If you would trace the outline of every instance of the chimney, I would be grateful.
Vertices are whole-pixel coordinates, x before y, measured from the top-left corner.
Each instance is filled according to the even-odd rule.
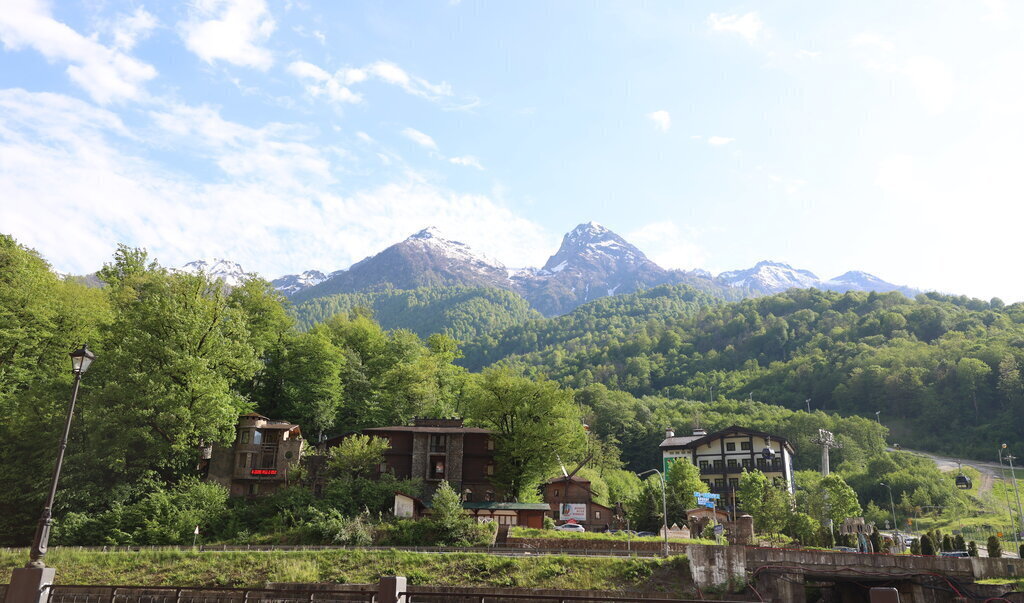
[[[702,437],[707,435],[707,433],[705,429],[697,427],[693,429],[693,435]]]
[[[675,435],[674,431],[672,427],[667,427],[665,430],[665,437],[666,439],[674,437]]]

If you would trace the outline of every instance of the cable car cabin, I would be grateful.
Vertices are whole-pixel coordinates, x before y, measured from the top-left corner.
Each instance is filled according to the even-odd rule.
[[[972,488],[972,480],[967,475],[959,474],[955,479],[956,486],[960,489],[968,490]]]

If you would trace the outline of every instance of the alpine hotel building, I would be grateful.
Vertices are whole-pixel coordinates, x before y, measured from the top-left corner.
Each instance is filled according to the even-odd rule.
[[[737,426],[733,426],[709,434],[701,428],[694,429],[692,435],[676,436],[672,429],[666,429],[666,437],[660,446],[663,459],[663,470],[667,473],[669,465],[677,459],[686,458],[698,468],[702,480],[708,484],[710,492],[722,495],[723,499],[730,500],[736,488],[743,470],[759,470],[770,479],[778,478],[792,494],[794,487],[792,463],[794,451],[792,446],[785,438]],[[773,458],[767,460],[764,455],[765,449],[771,449]]]

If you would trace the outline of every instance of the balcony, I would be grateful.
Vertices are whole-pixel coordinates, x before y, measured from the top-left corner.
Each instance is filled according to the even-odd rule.
[[[700,468],[700,475],[738,474],[745,470],[752,471],[756,469],[766,473],[779,473],[783,472],[783,464],[780,460],[775,462],[750,466],[734,465],[736,466],[720,465],[712,465]]]

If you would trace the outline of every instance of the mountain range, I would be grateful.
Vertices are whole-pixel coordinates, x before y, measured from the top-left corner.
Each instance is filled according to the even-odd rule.
[[[663,268],[651,260],[638,248],[602,225],[589,222],[581,224],[565,235],[558,250],[541,268],[509,269],[500,262],[475,251],[466,244],[447,238],[434,227],[427,228],[345,269],[326,274],[314,269],[272,280],[274,287],[297,304],[318,298],[345,293],[367,293],[428,287],[478,287],[510,290],[524,297],[532,307],[547,316],[565,314],[581,304],[603,297],[632,292],[665,284],[685,284],[726,299],[734,299],[778,293],[793,288],[814,288],[838,291],[898,291],[912,298],[919,291],[890,283],[866,272],[852,271],[824,281],[811,272],[779,262],[761,261],[751,268],[724,272],[716,276],[704,270],[687,271]],[[249,276],[237,263],[225,260],[199,260],[185,265],[182,270],[201,271],[224,280],[227,285],[236,285]]]

